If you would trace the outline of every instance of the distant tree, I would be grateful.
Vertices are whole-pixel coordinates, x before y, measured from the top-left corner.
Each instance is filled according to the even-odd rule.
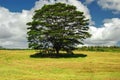
[[[32,22],[28,22],[27,25],[31,26],[28,29],[28,37],[29,47],[35,49],[41,49],[45,48],[46,49],[50,49],[48,48],[55,50],[58,55],[60,53],[58,52],[62,49],[66,51],[68,53],[72,53],[72,50],[79,44],[83,44],[83,40],[91,36],[88,32],[89,27],[88,26],[88,22],[89,20],[84,17],[83,12],[77,11],[75,6],[71,5],[69,5],[62,3],[56,3],[52,5],[45,5],[40,9],[35,11],[35,14],[32,19],[34,20]]]
[[[3,46],[0,46],[0,50],[2,47]]]
[[[4,49],[1,45],[0,48],[0,49]]]

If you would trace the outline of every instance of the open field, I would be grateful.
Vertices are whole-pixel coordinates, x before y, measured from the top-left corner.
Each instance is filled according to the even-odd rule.
[[[80,56],[77,58],[38,58],[31,58],[30,56],[31,54],[35,54],[35,51],[33,50],[0,50],[0,80],[120,80],[120,52],[95,52],[85,51],[73,51],[77,54],[81,54],[88,55],[85,57]]]

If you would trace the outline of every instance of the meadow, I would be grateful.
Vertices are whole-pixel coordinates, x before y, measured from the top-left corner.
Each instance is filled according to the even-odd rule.
[[[34,50],[0,50],[0,80],[120,80],[120,52],[108,51],[110,52],[103,51],[105,52],[95,51],[83,51],[77,50],[73,52],[76,54],[82,54],[87,56],[82,57],[84,56],[65,58],[38,58],[30,57],[30,55],[32,55],[36,53]]]

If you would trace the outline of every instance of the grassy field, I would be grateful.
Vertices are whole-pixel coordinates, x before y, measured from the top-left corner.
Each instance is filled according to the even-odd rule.
[[[0,50],[0,80],[120,80],[120,52],[99,52],[81,51],[73,51],[77,54],[81,54],[88,55],[85,57],[80,57],[80,56],[76,58],[72,57],[74,58],[31,58],[30,55],[35,54],[35,51],[31,50]]]

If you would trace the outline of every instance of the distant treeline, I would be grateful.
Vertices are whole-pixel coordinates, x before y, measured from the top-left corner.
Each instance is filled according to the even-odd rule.
[[[19,48],[5,48],[1,46],[0,45],[0,50],[32,50],[28,48],[25,49]]]
[[[120,46],[108,46],[110,47],[106,46],[85,46],[77,48],[78,50],[85,51],[103,51],[101,52],[110,51],[116,51],[120,52]]]
[[[31,49],[27,48],[29,49],[25,49],[13,48],[0,48],[0,50],[33,50]]]
[[[120,46],[108,46],[110,47],[106,46],[85,46],[81,47],[75,49],[77,50],[84,51],[100,51],[104,52],[111,51],[120,52]],[[10,48],[12,49],[0,47],[0,50],[33,50],[28,48],[24,49],[20,49],[16,48],[17,49],[13,48],[14,49]]]
[[[0,45],[0,50],[2,49],[6,49],[4,48],[1,46]]]

